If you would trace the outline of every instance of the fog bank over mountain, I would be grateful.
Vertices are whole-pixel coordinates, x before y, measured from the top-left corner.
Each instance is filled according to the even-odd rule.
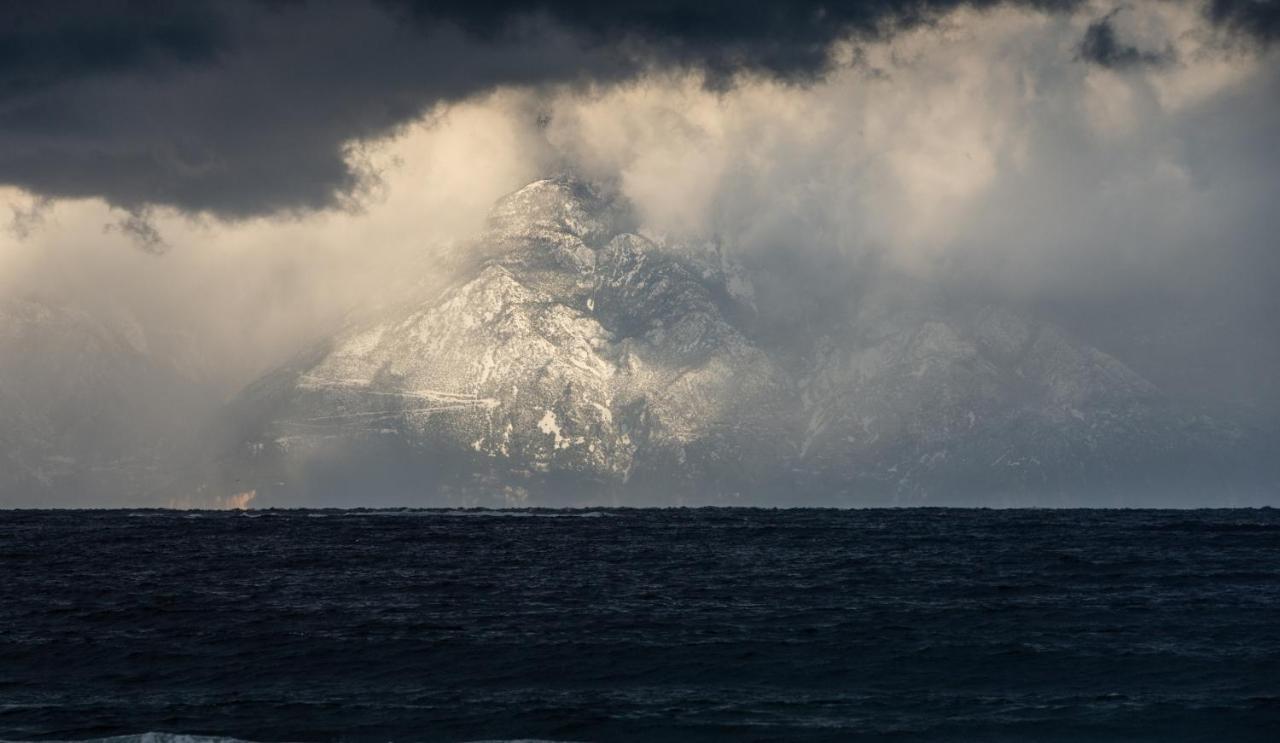
[[[693,504],[920,505],[1188,505],[1210,494],[1240,505],[1270,502],[1277,472],[1268,454],[1277,441],[1272,429],[1222,406],[1200,406],[1167,393],[1119,360],[1055,324],[1004,304],[958,305],[940,299],[926,281],[888,271],[843,301],[843,311],[812,317],[780,338],[774,321],[758,312],[754,271],[712,243],[658,242],[636,233],[629,204],[605,188],[562,175],[532,183],[498,202],[475,249],[489,257],[444,292],[428,291],[362,318],[251,386],[231,404],[204,465],[212,492],[226,492],[234,481],[274,505],[340,504],[359,491],[372,502],[471,506]]]
[[[929,4],[929,17],[872,27],[836,13],[837,33],[783,35],[770,57],[746,25],[729,36],[655,38],[662,24],[622,8],[616,25],[553,5],[516,36],[486,33],[509,22],[388,3],[346,12],[353,50],[382,37],[401,45],[327,66],[328,85],[305,83],[292,65],[312,53],[272,36],[293,18],[335,35],[336,5],[240,6],[207,45],[154,75],[155,51],[72,80],[53,61],[5,89],[0,189],[11,212],[0,253],[0,504],[211,503],[254,490],[257,504],[624,502],[1202,504],[1275,501],[1275,417],[1280,411],[1279,198],[1280,69],[1267,13],[1228,3]],[[263,157],[238,118],[217,129],[175,118],[183,82],[227,103],[236,100],[256,70],[270,72],[294,116],[267,110],[255,129],[298,148]],[[422,39],[449,37],[455,59],[488,71],[440,90],[408,73],[431,76],[437,57],[416,57]],[[130,92],[99,112],[115,129],[74,128],[64,115],[118,89]],[[89,151],[119,155],[139,169],[87,167]],[[377,104],[352,92],[375,77],[394,89]],[[17,153],[47,153],[52,181],[31,171]],[[182,142],[136,127],[144,119],[186,134]],[[594,42],[622,37],[626,61]],[[268,12],[255,36],[236,20]],[[524,78],[512,72],[525,55],[541,60]],[[338,170],[323,156],[341,143]]]

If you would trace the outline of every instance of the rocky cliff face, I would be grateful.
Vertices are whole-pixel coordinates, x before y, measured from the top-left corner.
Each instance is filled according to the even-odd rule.
[[[454,287],[361,319],[318,348],[245,390],[227,418],[208,492],[255,490],[263,503],[435,503],[492,505],[585,503],[919,503],[980,502],[1065,503],[1080,493],[1115,492],[1117,500],[1138,499],[1158,472],[1182,482],[1190,471],[1210,482],[1241,466],[1230,454],[1242,433],[1229,425],[1182,410],[1121,362],[1051,326],[1009,310],[989,307],[960,312],[867,297],[799,352],[763,342],[751,332],[750,278],[712,249],[656,244],[630,230],[624,205],[586,184],[563,177],[536,182],[499,202],[477,250],[490,257]]]
[[[779,467],[789,452],[795,388],[786,372],[726,319],[724,290],[693,264],[623,229],[623,211],[582,183],[563,179],[540,181],[506,198],[495,208],[482,248],[494,257],[443,296],[426,298],[350,327],[317,352],[249,389],[239,402],[238,421],[250,421],[231,461],[263,474],[284,500],[327,494],[349,500],[347,487],[379,488],[397,502],[408,496],[477,503],[572,502],[585,499],[626,500],[641,493],[666,502],[692,497],[709,481],[726,491],[742,488]]]

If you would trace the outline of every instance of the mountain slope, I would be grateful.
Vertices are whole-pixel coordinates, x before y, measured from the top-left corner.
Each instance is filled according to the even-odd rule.
[[[489,258],[442,295],[428,294],[353,323],[324,344],[245,390],[227,416],[207,492],[256,491],[264,503],[439,503],[491,505],[589,503],[1059,503],[1158,499],[1166,481],[1216,483],[1254,466],[1238,446],[1243,430],[1183,409],[1123,363],[1048,324],[1005,308],[989,307],[959,312],[869,294],[807,342],[770,345],[752,332],[749,278],[713,250],[653,242],[629,230],[626,205],[583,182],[560,177],[536,182],[499,202],[476,249]]]
[[[1173,503],[1184,497],[1205,495],[1204,487],[1227,488],[1252,461],[1235,446],[1245,431],[1176,404],[1119,360],[1074,339],[1056,327],[1000,308],[986,307],[965,316],[925,316],[859,342],[828,340],[804,393],[808,419],[803,447],[805,467],[829,482],[831,472],[848,473],[846,493],[878,493],[894,502],[977,502],[993,504]]]
[[[440,297],[430,297],[347,329],[319,352],[246,391],[239,410],[272,412],[253,421],[237,455],[245,468],[265,459],[288,498],[327,489],[306,471],[341,473],[342,488],[368,482],[426,498],[457,491],[456,498],[518,503],[535,494],[535,500],[607,497],[624,487],[668,500],[692,496],[695,485],[711,480],[750,482],[747,472],[726,473],[724,462],[749,450],[778,460],[778,419],[787,415],[794,388],[786,374],[727,321],[710,288],[698,274],[641,236],[618,231],[615,206],[578,181],[542,180],[510,196],[496,207],[483,243],[494,257],[468,280]]]
[[[162,496],[154,491],[165,478],[161,471],[188,433],[192,421],[214,409],[213,399],[200,387],[164,361],[147,353],[141,336],[73,307],[32,298],[0,299],[0,505],[110,504]]]

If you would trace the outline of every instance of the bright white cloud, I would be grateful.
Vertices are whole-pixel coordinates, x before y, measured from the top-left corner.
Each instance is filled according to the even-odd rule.
[[[136,249],[129,236],[114,227],[123,215],[97,200],[55,202],[39,213],[38,223],[24,215],[28,228],[0,231],[0,291],[41,294],[79,303],[96,311],[138,317],[157,334],[188,333],[227,390],[296,351],[299,345],[334,325],[349,310],[388,300],[417,282],[434,280],[435,264],[458,243],[477,233],[493,200],[539,175],[541,146],[524,117],[526,97],[503,93],[440,111],[393,140],[361,148],[359,161],[377,174],[375,185],[348,211],[229,223],[163,211],[147,215],[170,249],[158,256]],[[32,214],[32,199],[10,188],[0,196],[22,215]]]

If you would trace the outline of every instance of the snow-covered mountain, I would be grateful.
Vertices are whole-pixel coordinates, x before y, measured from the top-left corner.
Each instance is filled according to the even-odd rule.
[[[184,445],[194,423],[214,408],[214,398],[170,359],[152,352],[139,328],[117,317],[107,320],[66,304],[35,298],[0,298],[0,505],[118,504],[163,498],[157,488],[173,479],[168,469],[175,453]]]
[[[340,503],[560,504],[565,503],[1037,503],[1166,501],[1172,488],[1236,488],[1246,501],[1275,483],[1261,476],[1247,431],[1180,406],[1120,361],[1050,325],[1006,308],[942,309],[873,292],[850,303],[850,311],[800,343],[767,341],[754,330],[750,275],[711,246],[660,245],[632,231],[625,204],[589,184],[563,177],[535,182],[498,203],[475,250],[488,257],[443,294],[432,292],[366,317],[244,390],[209,446],[218,456],[204,467],[203,494],[256,491],[259,504]]]
[[[855,324],[852,335],[823,341],[811,377],[803,386],[807,421],[803,438],[804,464],[816,483],[831,483],[833,474],[843,475],[848,496],[869,492],[892,494],[894,502],[979,502],[997,504],[1176,503],[1213,494],[1229,499],[1244,473],[1255,471],[1263,457],[1242,427],[1177,404],[1119,360],[1071,337],[1060,328],[1005,309],[987,306],[968,313],[925,314],[889,327],[868,328]]]

